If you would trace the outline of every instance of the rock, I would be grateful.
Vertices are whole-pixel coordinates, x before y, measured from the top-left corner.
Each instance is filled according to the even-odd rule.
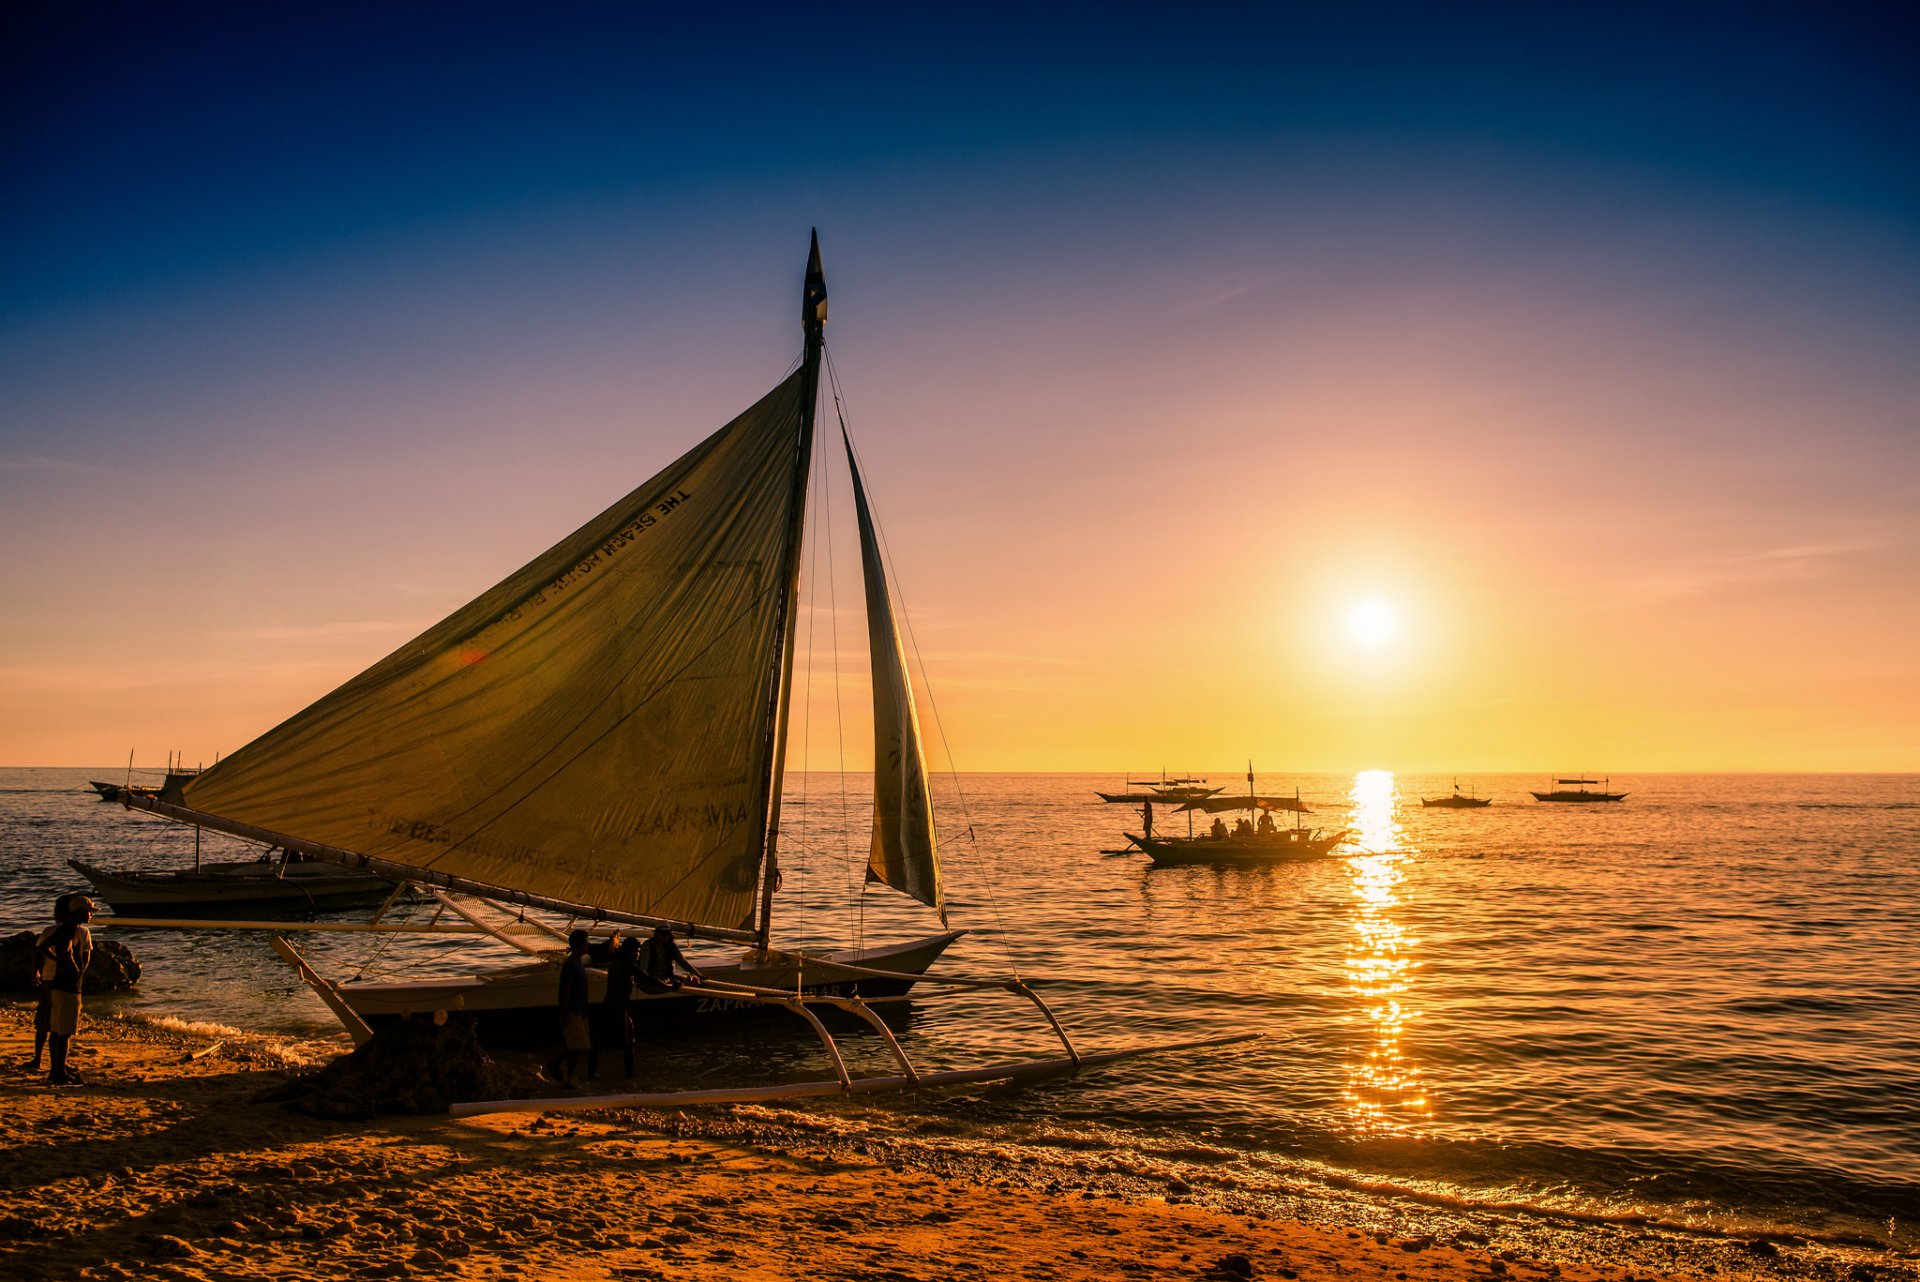
[[[1745,1243],[1744,1248],[1749,1254],[1762,1258],[1777,1258],[1780,1252],[1773,1242],[1763,1239],[1755,1239]]]
[[[1240,1253],[1232,1253],[1222,1257],[1213,1267],[1216,1272],[1241,1278],[1251,1278],[1254,1274],[1253,1262],[1247,1255]]]
[[[89,967],[83,979],[83,992],[88,995],[130,991],[137,986],[141,973],[141,964],[127,945],[116,939],[101,940],[96,935]]]
[[[1433,1246],[1436,1239],[1430,1235],[1423,1235],[1417,1237],[1406,1239],[1399,1244],[1401,1249],[1406,1252],[1413,1253],[1423,1252]]]
[[[100,994],[131,990],[136,986],[141,972],[141,965],[128,947],[118,940],[102,939],[96,933],[89,968],[83,979],[83,993]],[[0,941],[0,992],[36,992],[33,975],[35,961],[33,947],[36,931],[22,931]]]
[[[150,1250],[152,1255],[164,1258],[193,1258],[201,1253],[190,1243],[178,1237],[167,1235],[156,1235],[151,1239]]]
[[[383,1114],[444,1114],[451,1103],[464,1100],[505,1098],[524,1093],[533,1085],[524,1075],[496,1062],[479,1046],[473,1017],[455,1013],[440,1025],[425,1017],[404,1019],[379,1029],[373,1038],[347,1055],[275,1092],[273,1097],[310,1116],[335,1120],[363,1120]]]

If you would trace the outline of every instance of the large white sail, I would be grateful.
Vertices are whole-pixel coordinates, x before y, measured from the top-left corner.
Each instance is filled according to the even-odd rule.
[[[800,488],[803,399],[812,386],[802,368],[745,413],[544,554],[427,632],[191,781],[183,799],[193,810],[415,868],[581,905],[734,929],[751,927],[761,857],[771,735],[768,696],[780,656],[782,568]]]
[[[855,499],[863,564],[873,685],[874,763],[874,814],[868,880],[878,881],[937,909],[943,926],[946,921],[934,822],[915,704],[861,474],[848,440],[846,446]]]

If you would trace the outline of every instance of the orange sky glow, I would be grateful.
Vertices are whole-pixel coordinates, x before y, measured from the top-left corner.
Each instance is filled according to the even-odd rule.
[[[1908,197],[1850,200],[1747,174],[1702,182],[1663,160],[1451,139],[1302,135],[1024,141],[1002,138],[889,163],[847,155],[812,174],[758,161],[573,191],[563,186],[300,236],[261,252],[19,292],[5,313],[0,460],[0,763],[20,766],[211,761],[271,727],[495,582],[745,407],[792,366],[806,230],[819,225],[833,304],[827,340],[955,766],[963,770],[1388,769],[1443,771],[1915,770],[1920,759],[1920,261]],[[834,570],[847,765],[867,764],[853,538],[841,531]],[[795,711],[795,764],[836,759],[824,567],[810,574],[813,700]],[[1355,640],[1348,613],[1369,597],[1391,605],[1398,628],[1377,647]],[[12,185],[54,187],[54,171],[15,158]]]

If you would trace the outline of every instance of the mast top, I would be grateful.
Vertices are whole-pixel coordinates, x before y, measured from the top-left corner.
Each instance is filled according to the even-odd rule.
[[[811,232],[810,251],[803,292],[803,324],[808,342],[815,345],[822,340],[828,309],[828,300],[818,241],[817,228]]]

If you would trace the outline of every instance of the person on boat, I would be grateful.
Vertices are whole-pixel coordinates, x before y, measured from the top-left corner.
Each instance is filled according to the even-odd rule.
[[[54,924],[40,931],[34,940],[31,982],[38,994],[34,1023],[34,1048],[28,1071],[37,1073],[41,1070],[51,1030],[52,991],[49,985],[53,975],[52,960],[46,948],[53,936],[67,920],[72,894],[63,894],[54,901]]]
[[[1210,828],[1210,837],[1214,840],[1224,840],[1228,835],[1226,826],[1222,817],[1216,816]]]
[[[602,1028],[613,1044],[622,1050],[626,1080],[632,1081],[635,1073],[635,1030],[631,1006],[641,940],[636,935],[625,935],[608,958],[606,987],[601,1002]],[[588,1079],[596,1078],[600,1044],[597,1040],[588,1057]]]
[[[92,900],[84,895],[69,896],[66,919],[55,927],[44,948],[43,979],[50,991],[49,1046],[51,1061],[50,1083],[56,1085],[81,1085],[80,1077],[71,1071],[67,1062],[72,1037],[77,1033],[81,1004],[82,981],[91,959],[91,936],[87,925],[96,909]]]
[[[1254,831],[1251,821],[1246,816],[1242,816],[1235,822],[1234,831],[1234,837],[1247,837],[1252,835]]]
[[[569,952],[561,967],[558,1000],[561,1017],[564,1055],[563,1086],[572,1087],[578,1083],[578,1069],[581,1053],[591,1051],[591,1032],[588,1018],[591,1010],[585,961],[590,937],[585,929],[574,929],[569,936]]]
[[[1257,832],[1263,835],[1273,834],[1275,826],[1271,811],[1261,810],[1256,826]]]
[[[645,947],[639,982],[641,987],[647,991],[657,993],[681,986],[682,982],[674,973],[676,966],[685,971],[686,975],[696,983],[704,983],[704,975],[683,955],[669,926],[661,925],[656,927]]]
[[[1143,835],[1150,840],[1153,832],[1153,802],[1149,800],[1143,804],[1142,812],[1143,822]]]

